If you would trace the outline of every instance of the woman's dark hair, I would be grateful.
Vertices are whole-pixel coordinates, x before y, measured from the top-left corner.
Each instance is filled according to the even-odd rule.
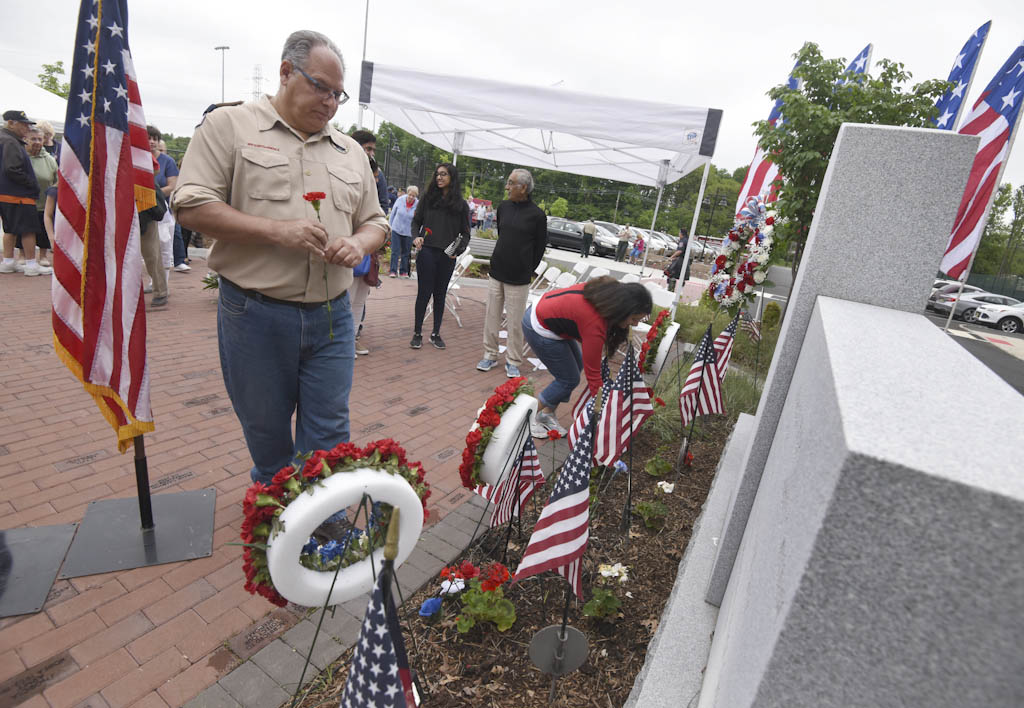
[[[622,283],[610,276],[602,276],[588,281],[583,289],[583,296],[607,322],[606,352],[610,355],[615,353],[620,345],[626,340],[627,328],[618,325],[632,315],[639,314],[649,315],[653,304],[651,295],[645,286],[639,283]]]
[[[427,185],[422,201],[427,208],[442,208],[454,211],[461,209],[464,202],[457,169],[452,163],[440,163],[435,169]],[[450,177],[449,189],[446,197],[437,185],[436,180],[437,169],[445,167]]]

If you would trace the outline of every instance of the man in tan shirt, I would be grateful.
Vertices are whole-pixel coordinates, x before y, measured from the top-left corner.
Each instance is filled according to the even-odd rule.
[[[339,50],[325,35],[299,30],[286,40],[280,67],[280,90],[275,96],[210,112],[197,128],[188,149],[171,203],[179,223],[216,239],[208,264],[220,274],[218,332],[223,378],[254,462],[252,479],[266,483],[299,455],[349,441],[349,399],[354,359],[354,330],[347,291],[353,281],[352,269],[368,253],[375,252],[389,235],[389,225],[378,203],[376,185],[364,153],[357,143],[328,124],[340,105],[349,98],[344,91],[344,64]],[[323,192],[318,215],[304,194]],[[290,423],[296,414],[294,443]]]

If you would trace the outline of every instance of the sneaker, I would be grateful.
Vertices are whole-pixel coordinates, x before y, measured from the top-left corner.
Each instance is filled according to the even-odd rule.
[[[497,365],[497,361],[488,359],[483,359],[477,364],[476,369],[480,371],[488,371],[493,368]]]
[[[547,439],[548,428],[535,419],[531,423],[531,436],[534,438],[543,439]]]
[[[4,263],[0,262],[0,273],[13,273],[17,272],[16,264],[12,262],[10,263]]]
[[[168,295],[162,296],[157,296],[152,299],[150,305],[151,308],[160,308],[166,306],[168,303]]]
[[[434,347],[442,350],[446,348],[445,344],[439,333],[432,333],[430,336],[430,340]]]
[[[355,345],[355,353],[358,355],[367,355],[370,353],[368,348],[361,344],[357,341]]]
[[[519,368],[517,366],[507,363],[506,362],[505,369],[507,378],[517,378],[521,376]]]
[[[413,336],[410,342],[410,347],[414,349],[420,349],[422,346],[422,335],[416,332]]]
[[[150,285],[144,285],[143,289],[143,293],[148,294],[152,293],[153,292],[153,288],[152,284],[148,284]]]
[[[536,416],[536,421],[545,427],[547,432],[553,430],[557,432],[564,437],[567,433],[566,429],[562,427],[551,413],[543,412],[538,412]]]
[[[396,272],[392,271],[390,271],[388,277],[392,278],[396,278],[397,276]]]
[[[191,271],[191,267],[184,263],[181,263],[173,267],[176,272],[187,272]]]
[[[406,279],[411,279],[411,275],[410,273],[406,273],[401,276]]]
[[[23,273],[25,269],[25,261],[17,261],[15,264],[15,268],[16,272]]]
[[[53,273],[52,267],[42,266],[38,264],[31,266],[24,266],[22,273],[26,276],[31,276],[48,275]]]
[[[39,258],[38,263],[43,266],[52,266],[52,264],[50,260],[46,259],[40,259]]]

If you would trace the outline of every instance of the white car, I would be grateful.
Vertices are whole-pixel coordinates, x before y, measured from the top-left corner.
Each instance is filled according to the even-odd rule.
[[[1016,305],[982,305],[977,308],[974,319],[975,323],[997,328],[1006,333],[1019,333],[1024,331],[1024,302]]]

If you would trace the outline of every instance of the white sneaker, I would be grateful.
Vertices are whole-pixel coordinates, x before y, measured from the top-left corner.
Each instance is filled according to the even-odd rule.
[[[24,276],[30,276],[49,275],[53,273],[52,267],[37,265],[31,266],[25,266],[23,272]]]
[[[368,348],[362,345],[357,341],[355,344],[355,353],[358,355],[367,355],[370,353]]]
[[[176,272],[187,272],[191,271],[191,267],[185,263],[182,263],[173,267]]]
[[[17,272],[16,264],[12,262],[10,263],[6,263],[0,262],[0,273],[13,273]]]
[[[560,425],[557,420],[552,414],[544,412],[538,412],[536,418],[537,422],[544,426],[547,431],[557,431],[561,436],[565,436],[567,434],[567,430]]]

